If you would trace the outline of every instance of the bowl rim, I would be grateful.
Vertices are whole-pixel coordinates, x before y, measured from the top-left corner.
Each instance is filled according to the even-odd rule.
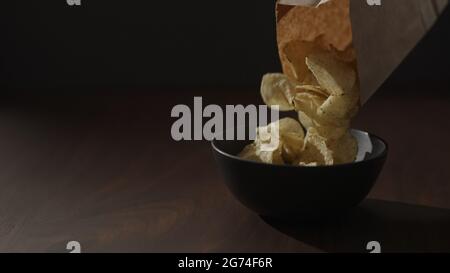
[[[283,164],[273,164],[261,162],[258,162],[246,159],[241,158],[237,155],[233,155],[222,150],[217,147],[216,142],[221,141],[229,141],[227,140],[219,140],[215,139],[211,141],[211,145],[214,151],[226,157],[239,161],[252,164],[266,166],[271,166],[287,168],[312,169],[316,170],[317,169],[330,169],[338,167],[354,166],[356,165],[363,164],[374,161],[387,156],[389,150],[389,146],[387,142],[382,138],[372,133],[356,129],[352,129],[350,130],[358,131],[362,133],[367,133],[371,139],[373,138],[377,139],[383,143],[384,149],[377,155],[371,158],[356,162],[336,164],[332,165],[312,166],[299,166]],[[231,141],[237,141],[235,140],[228,140]]]

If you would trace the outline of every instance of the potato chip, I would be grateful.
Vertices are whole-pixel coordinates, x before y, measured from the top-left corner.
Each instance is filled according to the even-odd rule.
[[[240,156],[247,159],[274,164],[286,164],[309,167],[348,163],[355,160],[358,149],[356,139],[349,133],[350,121],[359,109],[359,86],[356,75],[354,64],[345,62],[345,55],[336,57],[337,52],[326,53],[317,49],[310,43],[293,42],[286,45],[283,52],[288,59],[291,67],[291,75],[275,74],[270,74],[263,76],[261,95],[268,106],[278,105],[282,111],[294,110],[298,112],[298,121],[291,118],[282,119],[267,126],[258,128],[256,141],[244,149]],[[271,146],[267,146],[268,143],[276,143]],[[274,135],[274,130],[278,130]]]
[[[305,94],[297,94],[294,100],[294,107],[297,112],[301,112],[308,116],[309,118],[313,120],[317,120],[318,116],[317,111],[319,106],[326,100],[324,99],[316,96]]]
[[[319,110],[318,115],[330,120],[334,120],[347,119],[351,118],[348,114],[359,104],[359,91],[356,87],[356,74],[354,69],[348,64],[338,61],[328,54],[319,54],[306,57],[306,63],[308,67],[315,76],[321,86],[331,94]]]
[[[304,140],[304,133],[303,128],[297,120],[290,118],[285,118],[263,127],[258,128],[255,141],[246,147],[239,155],[242,158],[259,162],[275,164],[282,164],[286,163],[289,164],[294,161],[299,153],[303,150]],[[269,146],[272,143],[277,146]],[[278,132],[274,132],[274,130],[278,130]],[[273,138],[277,138],[275,142]]]
[[[305,140],[305,147],[302,153],[300,158],[300,162],[305,162],[303,163],[309,164],[314,162],[320,165],[333,165],[334,162],[333,157],[333,151],[328,148],[325,138],[319,135],[317,131],[313,126],[308,131]]]
[[[311,127],[315,126],[315,123],[310,117],[300,110],[297,111],[299,120],[303,127],[307,130]]]
[[[302,162],[301,162],[297,165],[305,167],[316,167],[319,165],[315,162],[308,163]]]
[[[285,164],[282,158],[281,149],[276,149],[278,150],[267,152],[269,151],[265,151],[259,150],[258,153],[257,153],[260,160],[265,163],[272,164]]]
[[[290,81],[286,75],[282,74],[275,74],[268,74],[264,75],[262,80],[261,87],[261,95],[265,103],[269,106],[279,106],[279,111],[289,111],[294,109],[288,97],[292,97],[291,93],[295,93],[295,85]]]
[[[288,99],[298,114],[298,119],[307,132],[305,139],[304,149],[294,164],[302,166],[312,166],[332,164],[329,158],[331,152],[334,165],[350,160],[356,152],[353,139],[349,133],[350,121],[359,109],[359,83],[357,78],[356,55],[352,42],[351,23],[348,14],[350,10],[350,0],[329,1],[313,9],[300,6],[291,6],[277,5],[277,40],[283,72],[297,88],[292,100]]]
[[[325,102],[327,100],[320,96],[309,93],[301,93],[296,95],[294,102],[295,109],[298,113],[302,113],[305,117],[304,119],[300,118],[301,123],[305,126],[305,128],[322,126],[321,127],[339,128],[349,126],[349,120],[345,119],[340,119],[332,118],[334,119],[329,119],[319,114],[319,110]],[[308,121],[305,121],[307,116]]]
[[[239,155],[238,156],[244,159],[249,160],[260,162],[261,161],[257,154],[257,148],[255,143],[253,143],[248,145],[239,153]]]
[[[278,121],[280,133],[281,135],[289,133],[293,133],[299,135],[303,138],[305,136],[303,128],[300,123],[296,120],[292,118],[283,118]]]
[[[306,59],[306,63],[311,72],[314,74],[317,80],[322,87],[327,90],[333,95],[342,95],[350,92],[355,84],[356,80],[356,76],[355,72],[349,65],[339,61],[335,59],[329,54],[317,54],[313,55],[309,55]]]
[[[350,163],[355,161],[358,150],[358,145],[356,140],[351,133],[347,130],[346,134],[342,137],[336,140],[332,140],[328,141],[331,150],[333,150],[335,164],[341,164]]]
[[[294,133],[286,133],[282,135],[282,155],[283,161],[287,164],[292,164],[297,160],[299,156],[302,152],[304,148],[304,138],[302,135]]]
[[[301,85],[296,85],[295,87],[297,91],[297,93],[302,92],[311,92],[314,94],[320,95],[326,98],[327,97],[329,96],[329,93],[325,90],[319,86],[315,85],[309,85],[299,84]]]
[[[292,162],[297,158],[299,153],[303,150],[304,142],[304,132],[303,128],[299,122],[294,119],[290,118],[284,118],[280,120],[271,124],[271,128],[278,128],[279,132],[278,133],[278,145],[280,145],[276,148],[281,150],[281,156],[284,162],[288,164]],[[271,136],[274,137],[274,135]]]
[[[244,159],[253,161],[258,162],[272,164],[284,164],[281,153],[281,149],[277,149],[272,151],[266,151],[261,149],[259,145],[258,145],[254,143],[251,144],[246,146],[244,149],[238,156]]]
[[[323,96],[308,92],[302,92],[296,94],[294,100],[294,105],[297,110],[301,110],[303,108],[300,105],[305,107],[311,111],[317,114],[317,110],[321,107],[326,100]],[[303,110],[304,111],[307,109]]]
[[[305,76],[305,78],[302,82],[302,84],[306,85],[310,85],[315,86],[319,85],[319,84],[316,79],[314,75],[309,71]],[[306,68],[306,63],[305,66]]]
[[[310,127],[314,127],[320,135],[328,139],[337,139],[342,137],[347,132],[350,125],[350,121],[348,120],[342,121],[341,126],[337,126],[325,125],[319,123],[315,120],[312,119],[307,115],[303,112],[299,111],[298,114],[299,119],[301,123],[305,128],[307,131]]]

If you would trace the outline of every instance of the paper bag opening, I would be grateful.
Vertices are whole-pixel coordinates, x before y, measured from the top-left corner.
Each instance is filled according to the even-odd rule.
[[[277,37],[279,51],[283,72],[290,77],[300,77],[295,75],[287,58],[290,53],[301,57],[306,56],[314,50],[321,49],[333,52],[339,58],[357,67],[361,92],[361,103],[364,104],[378,89],[430,29],[447,4],[448,0],[410,0],[380,1],[381,5],[369,5],[367,1],[351,0],[279,0],[276,7],[277,17]],[[301,67],[298,71],[306,71],[306,64],[296,64]]]

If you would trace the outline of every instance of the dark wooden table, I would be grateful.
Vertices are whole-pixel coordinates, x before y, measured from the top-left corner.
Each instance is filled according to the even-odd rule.
[[[109,92],[97,91],[68,92],[18,93],[12,96],[3,95],[0,102],[0,252],[66,252],[67,241],[80,241],[83,252],[296,252],[351,251],[366,252],[366,243],[375,239],[381,243],[384,251],[450,251],[450,122],[450,99],[446,97],[401,97],[377,96],[367,104],[355,122],[355,127],[368,130],[383,137],[389,142],[391,150],[387,164],[368,201],[364,203],[349,216],[331,223],[310,225],[278,222],[260,218],[239,204],[226,189],[216,169],[208,142],[174,142],[170,136],[170,128],[173,121],[169,111],[178,103],[192,104],[194,95],[204,95],[204,104],[246,104],[255,102],[257,91],[247,90],[153,90]]]

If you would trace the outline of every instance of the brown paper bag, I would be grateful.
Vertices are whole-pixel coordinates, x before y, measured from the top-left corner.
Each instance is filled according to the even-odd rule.
[[[369,5],[367,0],[278,0],[277,7],[277,31],[279,51],[284,73],[288,74],[292,73],[284,53],[287,50],[296,50],[297,54],[307,54],[309,44],[329,50],[333,50],[350,62],[354,61],[358,68],[361,91],[361,103],[364,104],[375,92],[433,25],[436,20],[447,4],[447,0],[380,0],[381,5]],[[296,44],[295,48],[290,48],[293,40],[308,42],[304,46]]]

